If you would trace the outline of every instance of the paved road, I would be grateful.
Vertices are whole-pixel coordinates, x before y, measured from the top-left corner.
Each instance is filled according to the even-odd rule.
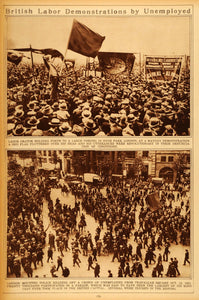
[[[72,256],[72,252],[68,250],[64,252],[63,265],[68,267],[70,270],[70,277],[77,278],[94,278],[94,272],[92,269],[88,272],[87,256],[83,256],[81,252],[80,257],[80,269],[77,265],[73,268]],[[170,250],[170,257],[177,257],[179,264],[179,270],[181,274],[179,277],[184,278],[190,277],[191,269],[189,265],[183,266],[184,257],[185,249],[191,249],[187,246],[177,245],[171,245]],[[108,255],[103,255],[98,258],[98,262],[101,268],[100,277],[103,278],[107,278],[109,269],[113,272],[113,277],[117,277],[119,264],[117,261],[111,262],[112,258],[112,254]],[[53,264],[57,265],[57,257],[61,254],[57,251],[54,251],[53,258],[53,262],[47,263],[47,253],[48,245],[45,246],[44,253],[44,266],[39,265],[37,269],[33,273],[33,277],[37,276],[40,277],[51,277],[50,270]],[[61,203],[64,204],[71,205],[71,207],[74,207],[75,200],[73,195],[70,192],[66,195],[61,194],[61,189],[51,189],[51,197],[54,203],[57,197],[59,198]],[[50,232],[55,232],[51,225],[49,226],[48,208],[46,201],[44,201],[43,210],[43,216],[44,228],[48,227],[47,232],[47,237]],[[84,230],[90,232],[94,239],[95,231],[98,225],[95,221],[94,218],[86,214],[86,218],[87,228]],[[143,262],[144,277],[146,278],[151,276],[154,265],[149,265],[149,269],[145,268],[144,264]],[[134,241],[134,236],[132,235],[129,241],[133,246],[133,253],[135,253],[136,244]],[[164,261],[164,274],[167,272],[168,263]],[[56,273],[58,277],[62,277],[62,272],[61,267]],[[161,250],[156,250],[155,253],[158,257],[159,252],[163,254],[163,249]],[[69,248],[72,239],[75,236],[70,235],[69,244]],[[104,237],[103,236],[105,229],[102,229],[100,237]],[[26,273],[22,271],[22,277],[27,277]],[[143,258],[145,255],[145,251],[146,250],[142,249]],[[136,217],[138,219],[138,211]],[[176,205],[180,205],[177,202]],[[79,221],[79,216],[77,221]],[[46,240],[48,241],[48,237]],[[138,210],[139,212],[139,205]]]

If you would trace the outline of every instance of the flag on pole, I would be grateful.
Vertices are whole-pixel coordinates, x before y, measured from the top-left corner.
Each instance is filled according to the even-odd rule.
[[[24,56],[24,55],[9,51],[8,51],[7,55],[7,59],[8,61],[13,63],[17,66],[22,60],[22,59]]]
[[[27,48],[15,48],[17,49],[12,49],[16,51],[28,52],[30,51],[37,54],[50,55],[51,55],[51,58],[55,58],[58,57],[62,59],[63,61],[64,57],[63,54],[57,50],[55,49],[49,48],[43,49]]]
[[[83,24],[75,20],[74,19],[68,45],[68,49],[72,50],[73,51],[86,56],[95,58],[96,57],[101,46],[105,38],[105,37],[101,36],[100,34],[96,33]]]
[[[154,192],[154,193],[147,195],[146,199],[146,203],[149,205],[151,210],[154,211],[160,208],[161,206],[158,192]]]

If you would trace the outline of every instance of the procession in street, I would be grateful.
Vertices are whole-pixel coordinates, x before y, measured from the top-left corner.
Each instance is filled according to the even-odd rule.
[[[8,191],[8,233],[7,238],[8,246],[7,277],[78,277],[82,278],[93,277],[180,277],[185,278],[190,276],[191,255],[190,246],[190,180],[189,175],[183,173],[171,183],[162,181],[161,185],[156,186],[150,179],[145,180],[141,177],[136,177],[130,182],[126,179],[114,181],[104,175],[101,183],[90,183],[64,180],[64,185],[59,184],[60,172],[54,182],[49,180],[49,175],[38,174],[38,170],[31,167],[24,167],[16,163],[10,153]],[[154,195],[158,194],[158,198]]]

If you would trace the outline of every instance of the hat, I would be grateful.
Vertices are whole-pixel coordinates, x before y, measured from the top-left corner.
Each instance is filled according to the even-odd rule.
[[[129,99],[125,98],[127,99],[122,100],[121,105],[128,105],[129,103]]]
[[[93,101],[98,102],[104,102],[104,99],[98,96],[94,96],[93,99]]]
[[[43,135],[43,131],[39,129],[34,129],[36,130],[33,130],[31,135],[34,136],[42,136]],[[34,243],[35,243],[35,242],[34,241]]]
[[[90,110],[83,110],[82,115],[83,118],[90,118],[92,115]]]
[[[67,106],[66,103],[61,103],[59,106],[60,110],[67,110]]]
[[[22,135],[26,132],[26,128],[23,128],[25,127],[21,124],[18,124],[14,130],[13,129],[13,134],[17,136],[21,136]]]
[[[17,105],[15,108],[16,112],[18,110],[23,110],[23,105]]]
[[[27,112],[27,116],[36,116],[36,112],[33,110],[31,110]]]
[[[36,101],[30,101],[28,105],[27,103],[27,107],[32,110],[32,108],[33,110],[36,104]]]
[[[134,114],[130,114],[127,116],[128,122],[132,122],[136,120],[137,119]]]
[[[60,120],[56,118],[54,118],[50,121],[52,122],[49,122],[49,125],[54,126],[59,126],[60,124]]]
[[[47,102],[43,100],[43,101],[40,102],[40,106],[46,106],[47,104]]]
[[[28,124],[32,126],[36,126],[39,122],[39,120],[37,120],[35,116],[31,116],[31,118],[27,121],[27,125]]]
[[[111,94],[107,94],[105,97],[106,100],[110,100],[112,97],[112,95]]]
[[[40,120],[43,116],[43,115],[42,111],[38,111],[36,114],[36,118]]]
[[[59,127],[60,131],[64,132],[68,132],[67,131],[71,130],[71,127],[68,122],[63,122],[61,126]]]
[[[44,115],[48,115],[52,114],[53,111],[51,107],[49,107],[51,106],[47,104],[42,110],[42,112]]]
[[[93,129],[95,126],[95,124],[93,120],[89,119],[87,119],[85,123],[84,122],[85,127],[89,129]]]
[[[58,102],[54,102],[52,106],[53,109],[58,109],[59,107],[59,103]]]
[[[148,129],[144,129],[142,133],[140,134],[143,136],[153,136],[153,135],[152,131]]]
[[[76,135],[81,135],[82,132],[83,134],[83,128],[80,126],[76,124],[73,126],[72,133],[78,134]]]
[[[16,118],[20,118],[21,117],[24,115],[24,111],[22,110],[16,110],[14,114]]]
[[[118,114],[112,113],[110,116],[110,121],[114,123],[116,122],[118,118]]]
[[[15,128],[15,124],[11,123],[8,123],[7,126],[7,133],[9,134],[13,132],[11,131]]]
[[[152,117],[149,122],[149,127],[151,128],[155,128],[160,126],[160,120],[156,117]]]

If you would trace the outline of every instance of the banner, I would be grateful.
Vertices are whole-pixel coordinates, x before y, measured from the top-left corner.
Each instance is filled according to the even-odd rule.
[[[10,62],[15,64],[16,66],[22,61],[23,55],[18,55],[20,54],[14,53],[9,51],[7,54],[7,60]]]
[[[151,57],[147,56],[146,58],[145,65],[145,76],[147,80],[159,80],[170,81],[175,79],[179,80],[181,67],[182,63],[182,57],[175,57],[177,58],[169,57]]]
[[[63,61],[64,57],[63,54],[57,50],[55,49],[49,48],[43,49],[27,48],[15,48],[17,49],[12,49],[16,51],[28,52],[30,51],[37,54],[50,55],[51,55],[51,58],[60,57]]]
[[[161,206],[158,192],[154,192],[156,193],[149,194],[146,198],[146,202],[150,207],[151,210],[154,211],[160,208]]]
[[[127,71],[129,75],[130,74],[132,70],[134,63],[135,59],[135,55],[131,53],[127,53],[107,52],[99,52],[98,55],[99,65],[99,69],[104,72],[107,73],[112,74],[112,75],[121,73]]]
[[[105,38],[97,33],[96,33],[83,24],[79,23],[78,21],[74,20],[69,40],[68,49],[72,50],[73,51],[86,56],[95,58]]]

